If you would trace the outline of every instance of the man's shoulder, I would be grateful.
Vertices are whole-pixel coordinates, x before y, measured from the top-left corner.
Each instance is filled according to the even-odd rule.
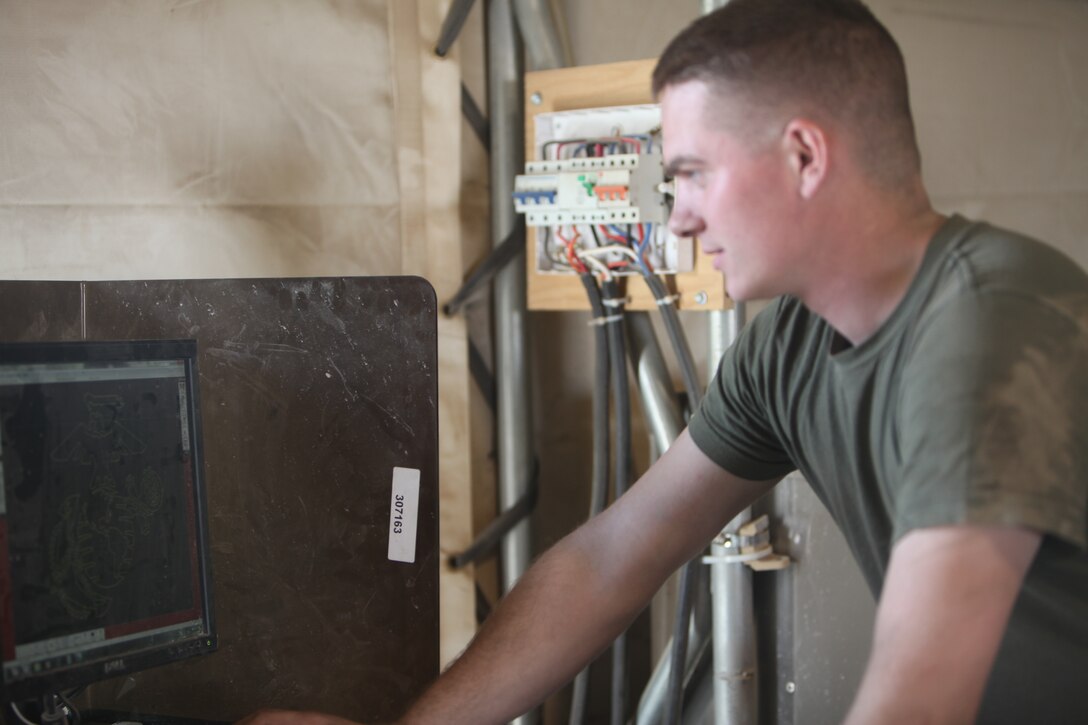
[[[953,216],[933,240],[922,271],[912,293],[911,318],[916,329],[928,327],[934,320],[963,318],[968,326],[978,326],[977,315],[985,311],[1008,320],[1009,310],[1016,310],[1012,316],[1029,324],[1037,315],[1057,315],[1081,330],[1088,332],[1088,274],[1073,260],[1058,249],[1025,234],[986,223]]]
[[[942,250],[941,270],[946,282],[954,280],[973,292],[1001,292],[1025,294],[1052,294],[1057,291],[1088,294],[1088,275],[1078,263],[1056,248],[1026,234],[981,221],[970,221],[959,217],[952,220],[957,223],[956,234]]]

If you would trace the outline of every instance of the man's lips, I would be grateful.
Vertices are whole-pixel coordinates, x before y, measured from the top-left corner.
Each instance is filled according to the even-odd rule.
[[[704,254],[708,256],[712,257],[712,266],[720,271],[720,264],[725,249],[716,247],[708,247],[704,245],[700,245]]]

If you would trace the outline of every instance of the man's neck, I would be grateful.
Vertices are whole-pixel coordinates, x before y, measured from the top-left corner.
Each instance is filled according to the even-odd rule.
[[[807,307],[822,317],[854,346],[859,345],[873,335],[891,315],[904,297],[920,267],[930,240],[946,218],[931,209],[928,202],[909,213],[863,215],[860,220],[854,219],[847,232],[837,238],[835,261],[801,298]]]

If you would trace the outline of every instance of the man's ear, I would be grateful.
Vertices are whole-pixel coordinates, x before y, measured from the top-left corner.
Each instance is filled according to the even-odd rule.
[[[827,136],[823,128],[812,121],[802,118],[795,118],[787,124],[782,139],[784,152],[791,171],[796,181],[798,193],[805,199],[812,198],[820,187],[827,175],[829,164]]]

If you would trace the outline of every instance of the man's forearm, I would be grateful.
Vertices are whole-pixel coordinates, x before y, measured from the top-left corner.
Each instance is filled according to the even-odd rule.
[[[1036,532],[1013,527],[962,524],[911,531],[898,542],[892,554],[878,612],[872,652],[859,692],[847,720],[847,725],[927,723],[957,725],[975,722],[986,682],[1021,584],[1038,548],[1041,536]]]
[[[416,725],[434,723],[476,725],[505,722],[531,709],[567,681],[621,632],[657,587],[652,584],[626,589],[611,584],[599,564],[600,556],[592,551],[589,533],[580,530],[555,546],[529,570],[491,616],[467,650],[400,720],[403,725]]]
[[[621,499],[555,546],[531,568],[493,614],[464,655],[423,696],[402,720],[406,725],[464,723],[471,725],[502,723],[527,711],[563,684],[613,640],[643,608],[669,574],[700,551],[726,521],[772,487],[775,481],[748,481],[727,473],[700,451],[685,431],[662,457]]]

